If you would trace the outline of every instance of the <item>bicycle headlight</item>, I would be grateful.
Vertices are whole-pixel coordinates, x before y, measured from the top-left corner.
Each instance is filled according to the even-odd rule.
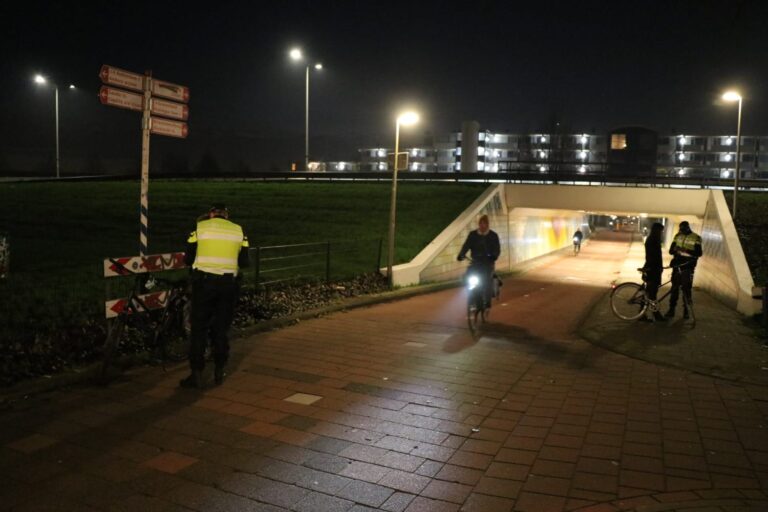
[[[475,275],[473,275],[469,277],[468,282],[468,286],[470,290],[471,290],[478,286],[480,282],[480,278]]]
[[[574,237],[573,240],[574,243],[578,243],[578,237]]]

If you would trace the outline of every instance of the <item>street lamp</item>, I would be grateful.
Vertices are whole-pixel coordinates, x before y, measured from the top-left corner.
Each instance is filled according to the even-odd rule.
[[[397,117],[396,124],[393,174],[392,177],[392,185],[388,242],[388,261],[387,270],[388,282],[390,289],[393,288],[393,266],[394,262],[395,230],[396,207],[397,182],[399,147],[399,142],[400,126],[408,126],[416,124],[419,120],[419,115],[414,112],[410,111],[402,113]]]
[[[57,84],[51,83],[54,89],[55,95],[55,124],[56,160],[56,177],[60,179],[60,161],[59,138],[59,97]],[[39,74],[34,76],[34,82],[39,85],[48,85],[48,80],[43,76]],[[70,84],[68,88],[71,89],[75,89],[75,85]]]
[[[741,140],[740,136],[742,119],[742,97],[737,91],[728,91],[723,94],[722,99],[729,102],[738,101],[737,141],[735,174],[734,177],[734,186],[732,208],[733,217],[735,220],[737,213],[737,194],[739,186],[740,170],[740,160]]]
[[[304,170],[307,171],[309,170],[309,120],[309,74],[310,66],[307,62],[305,69],[305,165]],[[292,48],[289,53],[289,57],[294,61],[304,61],[304,55],[300,48]],[[323,65],[319,63],[314,64],[314,69],[318,71],[323,70]]]

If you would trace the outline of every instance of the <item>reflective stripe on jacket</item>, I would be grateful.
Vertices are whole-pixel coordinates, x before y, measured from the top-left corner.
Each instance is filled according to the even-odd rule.
[[[692,254],[694,253],[697,244],[701,245],[702,241],[701,237],[695,233],[686,234],[682,233],[678,233],[674,238],[674,242],[678,248]]]
[[[242,227],[226,219],[215,217],[198,222],[196,231],[191,233],[187,242],[197,244],[195,261],[192,265],[194,269],[214,274],[238,274],[238,257],[242,248],[248,248],[248,241],[243,232]]]

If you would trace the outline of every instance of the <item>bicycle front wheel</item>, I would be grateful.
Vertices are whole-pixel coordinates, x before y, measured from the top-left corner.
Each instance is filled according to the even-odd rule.
[[[624,283],[614,288],[611,294],[610,301],[612,310],[617,317],[624,320],[634,320],[640,318],[645,312],[647,305],[644,288],[640,285],[636,283]]]

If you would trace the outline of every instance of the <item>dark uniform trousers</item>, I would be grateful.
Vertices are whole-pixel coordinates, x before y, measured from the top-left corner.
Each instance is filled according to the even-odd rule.
[[[679,293],[681,288],[689,303],[692,303],[692,286],[694,271],[692,265],[686,265],[681,268],[673,268],[672,283],[670,298],[670,310],[674,310],[677,304],[679,297]],[[687,309],[685,303],[683,305],[684,309]]]
[[[232,323],[239,290],[239,285],[234,275],[230,274],[224,276],[197,271],[193,275],[193,285],[191,319],[190,364],[192,370],[202,371],[205,365],[205,350],[207,341],[210,334],[215,363],[217,367],[222,367],[226,364],[229,354],[229,345],[228,332]]]

